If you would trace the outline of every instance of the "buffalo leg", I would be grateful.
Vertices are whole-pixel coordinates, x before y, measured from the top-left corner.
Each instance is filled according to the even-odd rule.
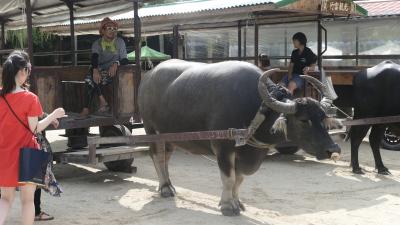
[[[370,126],[354,126],[350,128],[351,148],[351,162],[353,173],[358,174],[363,174],[363,172],[359,165],[358,157],[358,153],[359,147],[362,142],[363,139],[366,135],[368,131],[369,127]]]
[[[379,174],[388,175],[390,174],[389,170],[384,166],[381,156],[380,151],[380,144],[383,137],[384,136],[385,126],[381,126],[377,125],[373,126],[370,134],[369,139],[370,144],[374,157],[376,169],[377,169]]]
[[[239,206],[242,211],[245,211],[245,207],[244,206],[241,202],[239,198],[239,190],[240,186],[242,183],[244,179],[244,178],[243,174],[240,174],[236,169],[236,178],[235,183],[233,189],[233,198],[234,200]]]
[[[211,146],[212,146],[213,151],[217,153],[217,160],[220,171],[220,174],[222,182],[223,188],[221,196],[220,207],[221,205],[221,211],[224,216],[235,216],[240,215],[240,207],[238,203],[234,200],[233,195],[233,191],[235,184],[236,179],[235,170],[235,153],[232,145],[228,147],[227,145],[225,149],[220,143],[213,142]]]
[[[173,187],[169,178],[168,165],[168,161],[172,153],[172,150],[168,144],[167,146],[165,142],[156,142],[158,143],[151,144],[150,147],[150,151],[151,155],[159,180],[159,191],[161,192],[161,196],[164,197],[171,197],[175,196],[175,188]]]

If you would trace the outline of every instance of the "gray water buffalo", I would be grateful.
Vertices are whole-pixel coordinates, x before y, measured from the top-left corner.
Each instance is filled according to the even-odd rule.
[[[400,65],[394,63],[390,61],[385,61],[375,66],[361,71],[353,78],[353,91],[354,119],[358,119],[372,117],[379,117],[399,115],[400,113]],[[398,137],[400,134],[400,123],[387,125],[388,124],[383,124],[373,125],[369,136],[369,140],[375,161],[375,165],[379,174],[390,174],[389,170],[383,164],[380,152],[380,146],[386,127],[389,126],[391,131],[395,133]],[[359,165],[358,156],[358,150],[361,143],[371,126],[372,125],[364,125],[360,126],[353,126],[350,128],[351,150],[351,162],[354,174],[363,174],[363,172]]]
[[[293,99],[287,89],[275,84],[268,78],[274,71],[267,71],[264,75],[260,69],[249,63],[237,61],[230,61],[212,64],[197,63],[178,60],[169,60],[160,64],[144,76],[139,91],[139,108],[147,134],[219,130],[234,128],[241,129],[249,127],[256,115],[261,116],[262,120],[255,130],[252,140],[270,147],[290,140],[309,153],[315,155],[319,159],[326,159],[333,155],[337,156],[341,149],[332,140],[325,127],[336,120],[327,117],[320,102],[310,98],[301,98]],[[254,144],[235,147],[235,142],[228,140],[200,141],[166,143],[166,156],[162,155],[161,146],[154,144],[150,146],[150,151],[159,179],[159,188],[162,197],[175,196],[175,190],[170,181],[168,169],[168,163],[174,147],[179,147],[196,154],[205,154],[212,153],[216,155],[223,187],[220,204],[222,213],[227,216],[238,215],[244,208],[239,199],[239,188],[245,175],[250,175],[256,172],[265,158],[267,150]],[[278,130],[283,132],[273,132]]]

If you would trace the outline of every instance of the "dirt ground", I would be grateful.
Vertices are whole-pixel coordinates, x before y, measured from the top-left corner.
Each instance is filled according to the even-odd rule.
[[[247,209],[241,216],[230,218],[222,216],[218,208],[221,185],[217,166],[213,159],[178,151],[173,155],[170,165],[171,179],[177,190],[177,198],[161,199],[157,191],[158,182],[152,162],[149,156],[136,157],[134,164],[139,169],[136,174],[116,173],[108,172],[102,164],[95,167],[82,165],[56,165],[55,173],[65,192],[61,198],[53,198],[43,192],[43,210],[56,217],[52,222],[41,222],[36,224],[55,225],[176,225],[203,224],[218,225],[228,224],[243,225],[265,224],[328,225],[369,225],[400,224],[400,152],[381,150],[386,165],[392,172],[391,177],[375,174],[372,153],[367,142],[363,144],[360,150],[360,163],[368,172],[364,175],[352,175],[349,165],[350,154],[349,143],[339,142],[342,148],[342,161],[335,163],[328,161],[319,162],[301,152],[291,156],[275,154],[270,155],[257,173],[246,178],[241,188],[241,198]],[[6,224],[19,224],[20,205],[18,197]],[[65,145],[65,139],[57,136],[57,132],[52,132],[48,135],[55,148]]]

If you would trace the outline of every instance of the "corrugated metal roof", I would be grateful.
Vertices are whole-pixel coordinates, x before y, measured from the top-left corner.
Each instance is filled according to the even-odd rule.
[[[273,4],[282,0],[234,0],[236,1],[228,0],[203,0],[199,1],[192,1],[161,5],[156,6],[152,5],[147,7],[141,7],[139,10],[139,16],[142,18],[157,16],[174,15],[181,14],[196,13],[215,10],[219,10],[233,8],[249,6],[262,5]],[[116,20],[123,20],[134,19],[133,11],[129,11],[115,16],[110,16],[111,19]],[[78,18],[74,20],[74,24],[86,24],[99,22],[103,18],[95,19],[80,19]],[[60,23],[49,23],[41,27],[44,27],[58,25],[65,26],[69,26],[69,19],[65,19],[65,21]]]
[[[140,17],[159,16],[164,15],[181,14],[197,12],[213,10],[232,8],[239,7],[266,4],[276,3],[281,0],[242,0],[238,1],[216,0],[207,0],[205,1],[201,1],[182,3],[168,5],[164,5],[153,7],[144,7],[140,9],[139,14]],[[122,18],[125,15],[121,15]]]
[[[258,5],[269,4],[277,3],[282,0],[238,0],[234,1],[230,0],[203,0],[201,1],[194,1],[175,3],[155,6],[143,7],[139,9],[139,16],[142,18],[156,16],[161,16],[179,14],[195,13],[200,12],[233,8]],[[110,17],[111,19],[115,20],[132,19],[134,15],[133,16],[133,11],[128,11],[130,12],[123,13],[119,15]],[[77,19],[79,20],[75,20],[75,24],[81,24],[94,22],[98,22],[100,20],[81,20]],[[69,25],[69,21],[65,21],[64,25]]]
[[[159,17],[175,15],[180,16],[184,16],[199,13],[211,13],[226,10],[250,7],[256,7],[260,6],[274,8],[278,9],[283,5],[291,4],[297,2],[304,4],[310,4],[308,0],[186,0],[188,1],[175,2],[170,4],[142,6],[139,10],[139,17],[144,18]],[[125,0],[79,0],[74,7],[74,15],[75,19],[74,23],[78,25],[96,23],[106,16],[110,17],[115,20],[129,20],[133,18],[132,2]],[[69,25],[69,13],[66,5],[59,0],[31,0],[34,12],[33,19],[33,24],[39,27],[58,26]],[[19,9],[24,7],[24,0],[0,0],[0,17],[11,19],[6,25],[8,29],[20,29],[26,26],[23,16]]]
[[[176,24],[187,24],[191,25],[201,23],[230,22],[252,18],[254,12],[264,12],[264,15],[269,15],[272,11],[271,16],[281,13],[280,17],[289,14],[302,16],[301,11],[311,13],[310,16],[316,16],[317,12],[315,4],[310,4],[310,0],[190,0],[186,1],[176,2],[169,4],[144,6],[139,9],[139,15],[142,19],[143,26],[142,31],[151,33],[156,30],[162,32]],[[76,24],[75,29],[75,33],[97,33],[97,28],[100,18],[84,19],[76,18],[74,22]],[[65,20],[61,22],[50,23],[41,25],[43,30],[63,35],[68,35],[69,20]],[[111,19],[120,21],[121,31],[128,27],[131,31],[132,24],[133,12],[129,11],[118,15],[108,15]],[[296,3],[295,7],[299,7],[299,10],[293,9],[287,9],[283,7],[292,3]],[[306,8],[303,4],[309,5]],[[315,3],[320,0],[314,0]],[[303,11],[301,7],[305,7]]]
[[[362,1],[354,1],[358,4],[367,10],[368,10],[368,15],[371,16],[392,15],[400,14],[400,1],[398,0],[370,0],[368,1],[364,0]]]
[[[125,0],[79,0],[74,6],[74,17],[83,20],[101,19],[107,16],[113,16],[133,10],[133,3]],[[31,0],[32,12],[33,10],[32,18],[34,26],[39,26],[44,25],[55,24],[57,25],[69,21],[69,11],[66,4],[59,0]],[[6,29],[20,29],[26,27],[25,14],[24,16],[25,0],[0,0],[0,20],[6,21]]]

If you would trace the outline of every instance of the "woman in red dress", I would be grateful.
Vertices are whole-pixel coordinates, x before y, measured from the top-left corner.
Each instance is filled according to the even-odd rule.
[[[66,112],[61,108],[57,109],[47,117],[39,122],[37,118],[43,114],[42,108],[38,98],[36,95],[26,90],[26,82],[31,70],[31,66],[28,60],[26,53],[22,51],[15,51],[8,56],[3,65],[2,78],[2,83],[3,87],[0,91],[0,187],[1,191],[0,208],[0,225],[3,225],[10,209],[15,195],[16,187],[20,187],[21,194],[22,220],[22,225],[32,225],[34,222],[34,193],[36,189],[36,185],[32,184],[18,184],[19,162],[19,152],[22,147],[27,147],[38,148],[39,146],[34,137],[15,117],[7,105],[4,99],[6,99],[18,117],[30,128],[32,132],[41,132],[54,121],[64,116]]]

